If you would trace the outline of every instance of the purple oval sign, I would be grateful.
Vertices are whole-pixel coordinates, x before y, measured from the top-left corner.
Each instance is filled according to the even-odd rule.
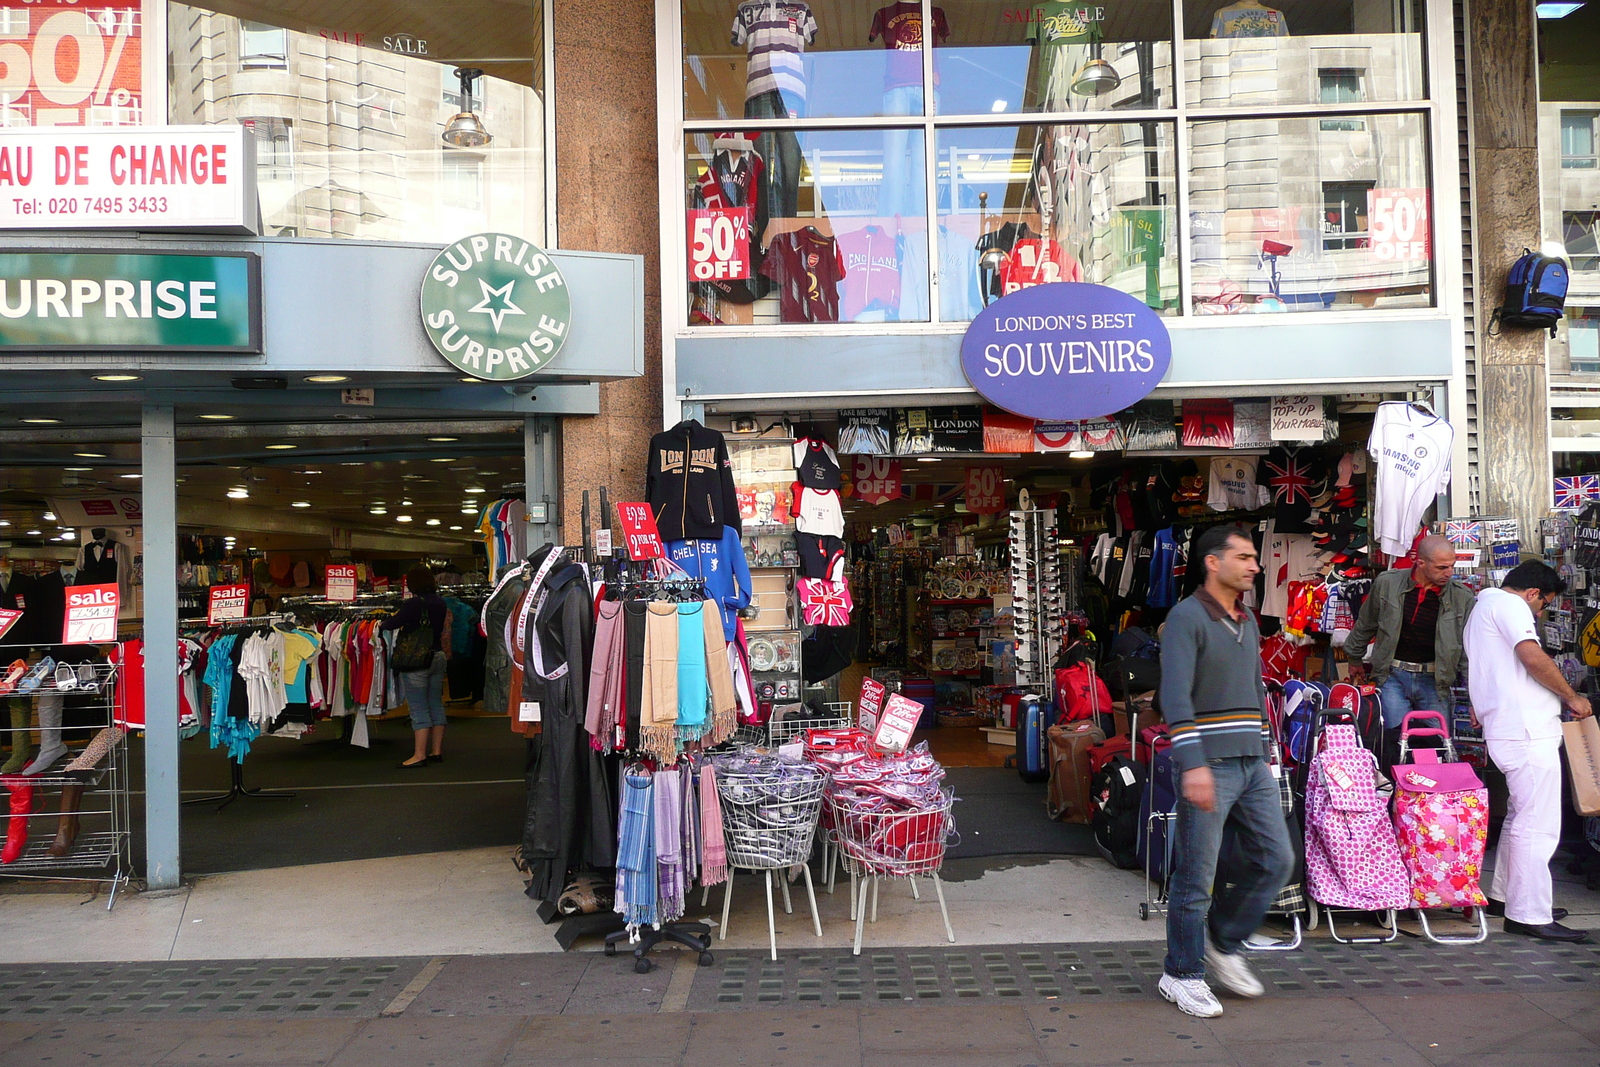
[[[1163,318],[1141,301],[1119,290],[1090,283],[1057,282],[1020,289],[986,308],[971,322],[962,342],[962,367],[969,382],[987,401],[1016,414],[1050,421],[1082,419],[1113,414],[1146,397],[1164,378],[1171,361],[1170,339]]]

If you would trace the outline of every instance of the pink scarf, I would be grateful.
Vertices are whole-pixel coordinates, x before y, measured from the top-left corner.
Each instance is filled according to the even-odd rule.
[[[702,768],[700,789],[702,857],[700,882],[705,887],[725,882],[729,876],[722,818],[713,768],[708,764]]]

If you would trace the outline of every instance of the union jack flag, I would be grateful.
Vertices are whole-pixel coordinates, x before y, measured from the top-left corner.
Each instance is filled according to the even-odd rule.
[[[1554,478],[1554,487],[1555,507],[1559,509],[1580,509],[1588,502],[1600,500],[1600,475],[1594,474],[1559,477]]]
[[[1445,536],[1454,544],[1460,546],[1478,545],[1481,541],[1482,523],[1476,520],[1446,520],[1445,525]]]
[[[1281,467],[1269,460],[1265,464],[1270,472],[1269,483],[1274,493],[1275,501],[1292,506],[1298,501],[1311,504],[1310,488],[1314,485],[1309,473],[1309,464],[1290,452]]]

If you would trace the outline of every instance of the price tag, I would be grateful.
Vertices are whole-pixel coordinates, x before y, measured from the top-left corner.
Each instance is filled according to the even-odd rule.
[[[540,703],[535,701],[520,701],[519,706],[519,722],[540,722],[542,718]]]
[[[882,751],[895,753],[902,752],[907,748],[924,710],[922,705],[896,693],[888,696],[875,730],[873,742],[874,746]]]
[[[20,610],[8,609],[0,609],[0,638],[3,638],[6,633],[22,616],[24,612]]]
[[[66,589],[66,610],[63,627],[63,642],[69,644],[89,644],[116,641],[119,600],[118,586],[114,583],[97,585],[71,586]]]
[[[688,209],[688,267],[690,279],[696,281],[734,280],[750,278],[751,268],[749,249],[752,209],[747,207]]]
[[[647,503],[619,503],[616,506],[629,558],[636,561],[663,557],[664,551],[651,506]]]
[[[879,716],[887,691],[886,686],[872,678],[863,678],[862,685],[858,701],[858,724],[861,729],[869,732],[874,730],[878,722]]]
[[[612,531],[608,528],[603,528],[595,532],[595,548],[597,556],[602,557],[610,556],[613,550]]]
[[[207,617],[207,625],[215,625],[223,621],[242,619],[247,615],[249,596],[249,586],[240,584],[214,586],[210,587]]]
[[[328,600],[350,602],[356,599],[357,570],[354,564],[342,564],[340,565],[326,565],[325,572],[326,596]]]

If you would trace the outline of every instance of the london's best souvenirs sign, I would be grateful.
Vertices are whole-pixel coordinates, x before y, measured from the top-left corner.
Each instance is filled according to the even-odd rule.
[[[546,252],[522,238],[500,233],[484,233],[466,237],[443,250],[429,266],[421,290],[421,309],[425,329],[433,345],[453,366],[477,378],[500,381],[518,380],[534,373],[554,359],[570,332],[571,300],[562,275]]]
[[[1112,414],[1146,397],[1164,378],[1171,361],[1170,338],[1161,317],[1141,301],[1119,290],[1088,283],[1059,282],[1025,288],[1004,297],[975,316],[964,337],[961,352],[963,370],[969,382],[987,401],[1016,414],[1050,421],[1082,419]]]

